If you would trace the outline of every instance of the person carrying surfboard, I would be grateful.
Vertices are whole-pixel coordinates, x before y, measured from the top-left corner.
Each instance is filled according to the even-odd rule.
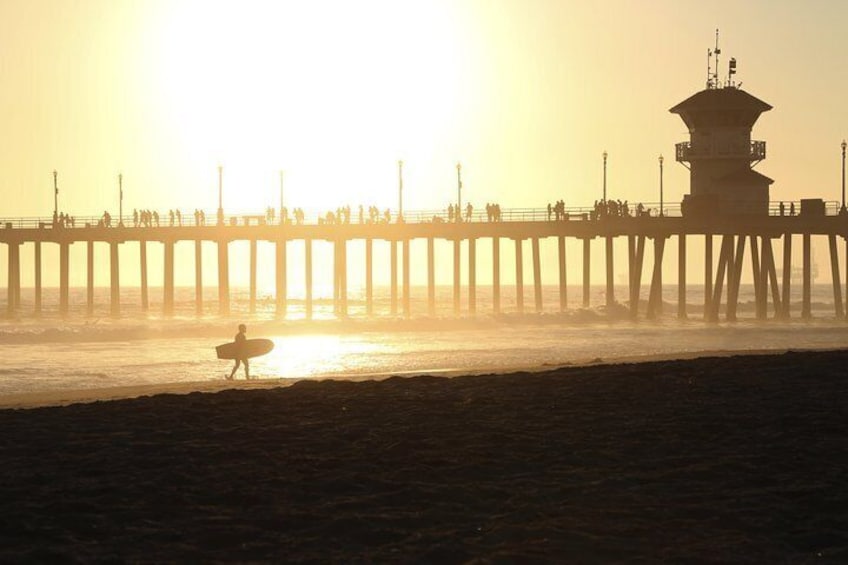
[[[243,363],[245,371],[245,378],[249,380],[249,362],[245,352],[240,350],[244,348],[246,340],[246,324],[239,324],[238,328],[239,332],[235,336],[234,341],[236,345],[238,354],[236,354],[234,366],[227,380],[232,380],[241,363]]]

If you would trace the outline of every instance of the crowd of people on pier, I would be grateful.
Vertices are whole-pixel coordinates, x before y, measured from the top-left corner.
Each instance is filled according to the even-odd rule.
[[[63,213],[54,214],[53,221],[53,227],[74,227],[75,219],[67,214]]]
[[[662,215],[659,208],[647,208],[641,202],[633,206],[629,201],[620,199],[596,200],[590,208],[566,210],[565,201],[560,199],[541,210],[520,211],[521,218],[539,218],[540,214],[549,221],[583,220],[596,221],[612,218],[644,217]],[[408,219],[396,210],[386,209],[382,210],[375,205],[366,206],[360,205],[354,211],[349,204],[310,217],[310,221],[322,225],[379,224],[402,223]],[[476,210],[470,201],[462,207],[452,202],[441,212],[425,217],[419,212],[413,212],[411,216],[413,222],[455,223],[483,221],[482,210]],[[134,209],[132,213],[132,227],[160,227],[166,221],[168,226],[183,226],[187,217],[177,208],[167,211],[166,220],[161,219],[159,211],[147,209]],[[256,219],[269,225],[305,225],[307,216],[303,208],[283,208],[266,207],[264,219],[258,215],[245,215],[245,224],[249,224],[247,218]],[[485,222],[503,222],[500,203],[486,202],[485,207]],[[780,216],[796,216],[796,202],[781,202],[771,208],[771,213]],[[51,226],[59,228],[74,227],[75,218],[65,213],[54,213]],[[123,225],[121,218],[116,222],[107,210],[96,221],[97,226],[106,228]],[[207,226],[206,212],[196,208],[193,213],[193,224],[188,225]],[[227,224],[236,225],[236,218],[230,217]],[[217,223],[222,223],[225,218],[219,217]],[[519,218],[514,213],[510,220]]]

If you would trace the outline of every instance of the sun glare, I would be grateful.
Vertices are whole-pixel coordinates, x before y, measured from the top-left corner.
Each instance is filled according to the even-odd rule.
[[[467,71],[460,55],[462,36],[448,3],[422,3],[402,6],[397,2],[298,2],[224,3],[186,1],[176,3],[162,14],[161,103],[169,116],[175,151],[183,152],[191,166],[199,170],[214,168],[219,162],[226,167],[228,182],[239,187],[239,199],[230,209],[250,209],[277,204],[278,170],[285,169],[289,206],[326,206],[328,202],[353,204],[394,197],[393,164],[399,158],[430,161],[452,135],[451,127],[465,102],[456,84]]]

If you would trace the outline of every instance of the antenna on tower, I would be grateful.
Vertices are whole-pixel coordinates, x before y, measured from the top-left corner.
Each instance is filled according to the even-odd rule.
[[[706,89],[715,89],[720,87],[718,75],[719,57],[721,51],[719,47],[719,31],[717,27],[716,32],[715,49],[707,49],[707,78]],[[712,58],[715,57],[715,66],[712,65]]]
[[[718,75],[719,69],[719,56],[721,53],[719,46],[719,30],[720,29],[716,28],[715,41],[715,46],[714,53],[715,57],[714,76],[713,76],[715,88],[719,88],[720,86]]]

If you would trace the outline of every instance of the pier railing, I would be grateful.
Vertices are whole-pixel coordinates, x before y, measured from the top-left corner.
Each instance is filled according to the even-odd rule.
[[[304,208],[302,224],[335,224],[410,223],[525,222],[574,221],[602,221],[608,214],[598,211],[593,207],[570,207],[558,214],[551,208],[504,208],[497,211],[474,208],[469,216],[464,209],[458,216],[449,214],[447,210],[405,210],[401,219],[396,210],[386,210],[372,218],[356,209],[351,209],[349,216],[332,211]],[[132,215],[111,218],[108,224],[101,216],[70,216],[61,222],[54,222],[53,217],[12,217],[0,218],[0,229],[66,229],[98,227],[125,227],[129,228],[181,226],[189,227],[218,225],[217,213],[204,211],[203,215],[184,214],[172,220],[169,213],[159,214],[159,220],[143,223]],[[283,223],[278,213],[274,215],[259,213],[233,213],[224,215],[222,225],[229,226],[297,224],[290,214]],[[800,214],[801,206],[800,201],[769,202],[768,212],[770,216]],[[633,204],[628,204],[628,212],[617,212],[616,216],[635,217],[639,216],[660,217],[660,206],[658,202],[642,203],[643,209],[640,215]],[[662,217],[681,217],[681,207],[679,203],[663,204]],[[826,201],[825,206],[825,216],[839,215],[840,206],[838,201]]]

